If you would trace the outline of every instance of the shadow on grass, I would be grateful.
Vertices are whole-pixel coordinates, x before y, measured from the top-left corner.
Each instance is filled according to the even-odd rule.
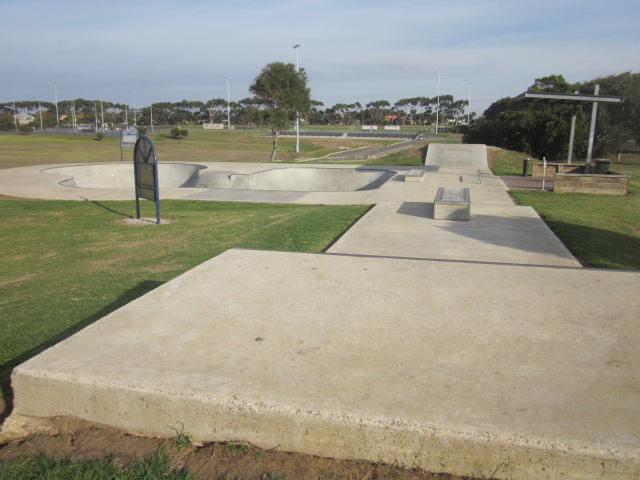
[[[640,270],[640,238],[611,231],[563,222],[545,220],[548,225],[574,255],[586,266],[600,268],[630,270]]]
[[[4,409],[0,411],[0,424],[10,415],[13,405],[13,394],[10,383],[10,376],[14,368],[56,344],[68,338],[103,317],[162,285],[165,282],[153,281],[144,281],[121,295],[113,302],[69,328],[60,333],[39,345],[25,352],[19,356],[0,366],[0,387],[3,393]]]
[[[115,210],[107,206],[100,203],[100,202],[83,197],[80,197],[84,200],[93,204],[108,211],[108,212],[125,217],[129,218],[133,218],[133,216],[128,214],[123,213]]]

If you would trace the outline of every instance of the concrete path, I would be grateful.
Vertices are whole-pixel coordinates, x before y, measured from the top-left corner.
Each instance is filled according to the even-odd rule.
[[[16,407],[3,428],[6,434],[45,417],[70,415],[144,434],[172,436],[180,424],[197,440],[248,441],[260,446],[341,458],[362,458],[466,475],[514,479],[574,479],[637,478],[640,474],[640,328],[638,320],[640,273],[583,269],[531,209],[512,205],[503,182],[483,167],[427,165],[424,182],[404,182],[407,166],[378,190],[363,192],[277,192],[299,203],[369,203],[377,205],[324,254],[230,250],[154,290],[18,367],[11,378]],[[438,186],[463,186],[471,189],[471,221],[433,221],[433,199]],[[202,199],[240,193],[191,189],[179,198]],[[0,172],[0,194],[7,191],[6,172]],[[274,193],[251,192],[256,200]],[[261,166],[232,164],[247,171]],[[58,196],[61,187],[51,186],[49,191]]]

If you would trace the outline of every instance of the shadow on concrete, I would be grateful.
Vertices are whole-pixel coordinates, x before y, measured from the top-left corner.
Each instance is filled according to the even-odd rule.
[[[403,215],[407,215],[421,218],[432,219],[434,218],[434,203],[416,202],[403,202],[398,209],[396,213]]]
[[[507,217],[474,213],[472,208],[470,221],[441,221],[439,227],[457,235],[481,242],[503,247],[534,253],[553,255],[562,258],[571,258],[570,252],[564,249],[562,243],[540,217],[516,216]]]
[[[51,338],[1,365],[0,366],[0,388],[2,389],[4,404],[4,408],[0,413],[0,424],[10,415],[13,405],[13,394],[10,384],[10,376],[14,368],[56,344],[68,338],[101,318],[162,285],[165,282],[151,281],[144,281],[120,295],[115,301]]]

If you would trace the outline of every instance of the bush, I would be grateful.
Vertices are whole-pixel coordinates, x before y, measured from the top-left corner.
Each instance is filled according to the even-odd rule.
[[[97,141],[101,141],[103,140],[105,135],[104,134],[103,132],[97,132],[95,138],[93,139]]]
[[[180,136],[185,137],[187,137],[189,133],[187,129],[183,129],[181,130],[180,131]]]
[[[172,138],[178,138],[180,135],[181,131],[179,127],[175,127],[171,129],[171,134],[170,134]]]
[[[139,135],[146,135],[147,133],[147,128],[143,126],[138,126],[137,128]]]
[[[33,133],[34,130],[33,127],[31,127],[27,125],[20,125],[18,128],[18,133],[20,134],[24,134],[24,135]]]

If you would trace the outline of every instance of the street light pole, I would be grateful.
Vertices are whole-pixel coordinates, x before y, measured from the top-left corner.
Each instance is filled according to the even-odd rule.
[[[133,105],[134,119],[133,123],[137,128],[137,115],[136,102],[135,93],[135,89],[133,89]]]
[[[227,112],[228,128],[229,132],[231,130],[230,115],[230,95],[229,78],[225,76],[227,87]]]
[[[296,112],[296,141],[295,152],[298,153],[300,152],[299,139],[299,114],[297,110]],[[297,44],[293,47],[296,53],[296,73],[299,73],[299,59],[298,50],[301,45]]]
[[[440,93],[441,79],[442,72],[436,71],[438,72],[434,72],[438,75],[438,87],[437,100],[436,121],[436,132],[435,130],[436,135],[438,134],[439,120],[440,97]]]
[[[54,82],[55,101],[56,111],[56,125],[59,130],[59,120],[58,105],[57,88],[57,84],[58,83]]]
[[[467,118],[467,125],[470,125],[470,101],[471,83],[467,83],[468,87],[468,99]]]

